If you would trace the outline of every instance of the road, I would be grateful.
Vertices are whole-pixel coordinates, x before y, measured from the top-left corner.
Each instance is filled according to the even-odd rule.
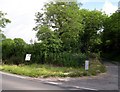
[[[108,63],[106,64],[105,64],[107,69],[107,73],[94,77],[72,78],[64,78],[64,79],[60,81],[61,80],[47,79],[39,79],[41,78],[36,79],[24,76],[22,76],[11,74],[0,72],[1,75],[2,73],[2,79],[0,76],[0,81],[2,81],[2,90],[118,90],[118,66],[113,64]]]
[[[2,90],[62,90],[62,92],[66,91],[65,92],[67,91],[65,90],[76,90],[76,88],[70,87],[63,87],[65,86],[62,87],[51,82],[44,82],[37,80],[36,80],[32,78],[26,77],[22,76],[24,77],[21,76],[12,74],[0,72],[0,75],[3,75],[1,76],[0,77],[0,83],[2,83]],[[80,90],[84,90],[82,89],[77,89]]]
[[[21,78],[14,76],[3,74],[2,73],[2,78],[1,76],[0,81],[2,81],[2,90],[68,90],[69,88],[60,87],[58,86],[52,85],[45,83],[47,84],[40,82],[42,81],[32,80],[28,79],[30,78],[26,79],[28,78]]]
[[[52,82],[62,83],[62,85],[75,86],[78,88],[88,89],[92,90],[90,89],[101,90],[118,90],[119,84],[118,76],[119,72],[118,74],[119,71],[118,66],[117,64],[113,64],[108,62],[104,62],[105,67],[106,65],[107,72],[102,74],[96,75],[98,76],[87,77],[71,78],[66,78],[66,81],[53,80]]]
[[[69,79],[69,81],[62,83],[65,85],[75,85],[76,86],[90,88],[100,90],[118,90],[118,66],[113,64],[106,64],[107,72],[104,74],[99,75],[95,77],[91,77],[81,78],[77,78]]]

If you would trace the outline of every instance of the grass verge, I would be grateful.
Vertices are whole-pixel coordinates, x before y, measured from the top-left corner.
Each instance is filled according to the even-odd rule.
[[[102,73],[106,71],[105,67],[101,64],[95,61],[95,64],[94,62],[90,63],[90,69],[87,71],[85,71],[84,67],[77,68],[69,67],[58,67],[50,65],[42,65],[38,64],[24,65],[25,64],[21,65],[0,65],[0,70],[2,71],[9,72],[15,74],[23,75],[33,77],[45,77],[43,78],[48,77],[76,77],[89,76],[96,75],[100,73]]]

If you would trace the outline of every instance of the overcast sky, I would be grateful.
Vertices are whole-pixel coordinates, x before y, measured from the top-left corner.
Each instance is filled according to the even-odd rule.
[[[35,36],[35,32],[33,31],[32,30],[33,27],[35,27],[35,20],[34,22],[35,17],[35,13],[39,11],[40,11],[40,10],[46,2],[48,2],[51,0],[0,0],[0,11],[2,11],[8,14],[7,15],[6,17],[10,19],[12,21],[11,23],[7,25],[7,27],[3,29],[4,33],[5,34],[7,38],[12,38],[12,39],[16,38],[20,38],[24,39],[27,43],[31,43],[30,42],[31,39],[36,40]],[[90,9],[91,10],[96,9],[104,11],[108,14],[114,13],[117,9],[118,5],[117,4],[119,0],[79,0],[76,2],[82,2],[83,4],[82,8]]]

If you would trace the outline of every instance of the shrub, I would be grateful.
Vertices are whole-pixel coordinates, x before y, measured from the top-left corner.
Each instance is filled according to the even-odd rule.
[[[18,56],[12,56],[12,58],[11,56],[9,60],[5,60],[1,63],[9,64],[13,64],[18,65],[24,63],[24,57]]]
[[[49,53],[48,57],[47,55],[46,63],[51,64],[62,66],[73,67],[78,67],[82,65],[83,65],[84,62],[86,58],[86,55],[81,53],[77,54],[79,53],[74,53],[74,54],[66,52],[61,52],[63,53]]]
[[[97,53],[89,53],[88,56],[88,58],[92,58],[93,59],[97,58],[100,59],[100,55]]]

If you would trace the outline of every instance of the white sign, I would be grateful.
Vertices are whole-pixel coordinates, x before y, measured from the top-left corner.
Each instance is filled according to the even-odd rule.
[[[31,54],[26,54],[25,61],[30,61],[31,57]]]
[[[85,70],[88,70],[89,68],[89,60],[86,60],[85,63]]]

